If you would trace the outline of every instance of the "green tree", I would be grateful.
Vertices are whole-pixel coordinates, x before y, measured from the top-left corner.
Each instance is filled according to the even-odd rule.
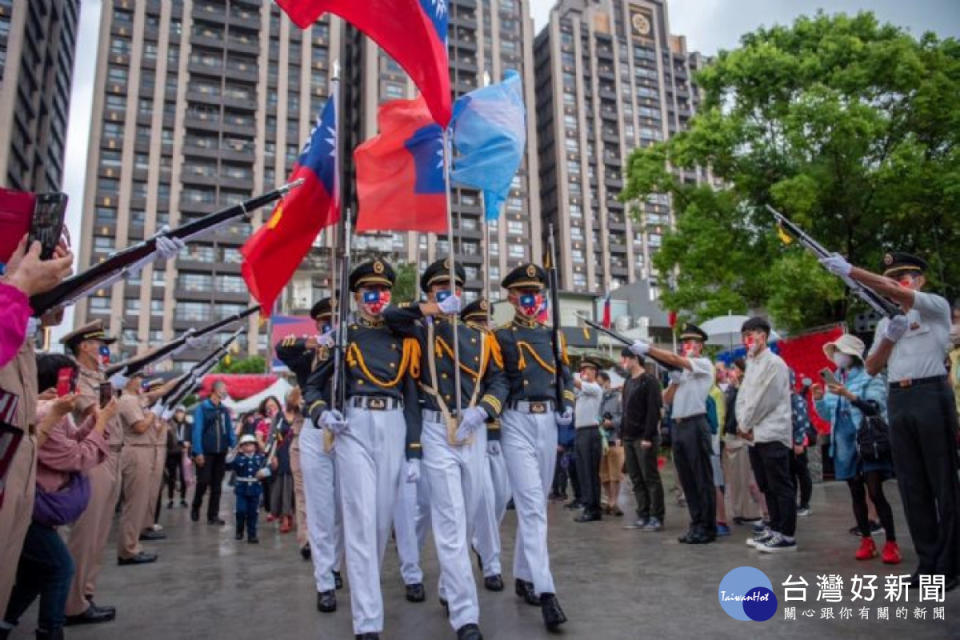
[[[213,369],[213,373],[240,374],[261,374],[266,372],[266,361],[263,356],[256,355],[243,358],[235,358],[231,356],[230,364],[226,364],[226,359],[220,361],[220,363]]]
[[[418,299],[419,290],[418,275],[416,265],[409,263],[398,263],[394,265],[396,276],[396,280],[392,292],[391,298],[397,303],[407,303]]]
[[[893,25],[879,25],[872,13],[828,16],[821,14],[799,18],[791,27],[763,28],[742,37],[740,48],[722,53],[695,78],[706,96],[688,129],[667,141],[634,151],[629,161],[627,186],[620,198],[628,202],[659,192],[671,195],[677,216],[675,229],[666,233],[654,263],[664,282],[676,281],[663,295],[664,304],[698,318],[765,307],[779,325],[791,330],[841,319],[864,309],[796,243],[785,247],[778,239],[765,203],[779,209],[830,249],[841,252],[856,264],[877,270],[886,250],[903,250],[925,256],[931,263],[932,287],[944,291],[960,285],[960,214],[960,158],[957,145],[960,126],[960,44],[953,38],[941,40],[929,33],[917,39]],[[685,181],[678,170],[693,172],[709,166],[715,181]]]

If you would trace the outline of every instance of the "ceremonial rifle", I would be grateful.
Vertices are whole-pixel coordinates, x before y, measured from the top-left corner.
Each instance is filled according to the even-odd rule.
[[[260,306],[256,305],[241,312],[198,329],[191,328],[180,337],[140,356],[135,357],[107,368],[105,374],[108,379],[117,374],[127,378],[141,371],[148,366],[174,356],[187,346],[191,346],[190,342],[207,336],[220,329],[243,319],[260,310]]]
[[[848,276],[840,276],[851,292],[882,316],[892,317],[903,314],[897,306],[877,293],[872,289],[854,280]],[[768,204],[765,207],[772,213],[781,231],[791,237],[795,238],[818,258],[825,258],[832,254],[815,240],[782,214]]]
[[[76,275],[66,279],[49,291],[32,296],[30,302],[35,316],[42,316],[50,311],[63,308],[95,290],[109,285],[121,279],[128,273],[144,266],[156,251],[156,235],[141,242],[113,254],[105,260]],[[240,216],[246,216],[252,211],[278,200],[291,190],[301,185],[304,180],[298,179],[264,194],[225,208],[161,234],[187,242],[199,235]]]
[[[564,404],[564,383],[562,370],[563,366],[563,348],[561,342],[559,299],[559,282],[557,264],[557,257],[553,224],[548,225],[548,248],[550,263],[547,273],[548,284],[550,291],[550,296],[552,327],[552,339],[555,362],[555,388],[557,403],[557,411],[562,413]]]
[[[610,337],[628,347],[633,345],[634,341],[583,316],[578,314],[577,317],[582,323]],[[646,357],[651,359],[661,366],[668,370],[681,370],[677,367],[665,363],[648,353]]]
[[[346,408],[346,377],[345,354],[347,346],[347,332],[350,302],[348,285],[351,268],[350,210],[348,208],[343,219],[339,259],[340,263],[339,290],[335,294],[334,299],[336,304],[337,318],[334,353],[334,372],[331,391],[331,400],[333,407],[345,414]]]
[[[246,331],[246,327],[241,327],[225,340],[225,342],[192,367],[185,375],[181,377],[180,381],[158,401],[158,405],[164,409],[177,404],[191,392],[199,380],[216,365],[232,343],[242,334]]]

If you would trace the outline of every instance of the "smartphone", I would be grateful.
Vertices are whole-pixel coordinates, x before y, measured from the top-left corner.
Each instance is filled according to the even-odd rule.
[[[824,382],[828,384],[839,384],[839,382],[836,378],[833,372],[829,368],[825,368],[820,371],[820,375]]]
[[[42,247],[40,257],[43,261],[51,258],[61,239],[63,231],[68,196],[63,193],[46,193],[44,194],[37,194],[29,234],[29,242],[39,241]]]
[[[111,400],[113,393],[112,385],[108,382],[104,382],[99,385],[99,404],[100,408],[104,408]]]
[[[75,390],[77,369],[70,367],[62,367],[58,371],[56,390],[57,396],[60,397],[70,394]]]

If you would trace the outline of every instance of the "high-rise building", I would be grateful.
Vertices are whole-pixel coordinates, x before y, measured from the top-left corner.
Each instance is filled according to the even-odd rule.
[[[6,132],[0,146],[0,184],[9,188],[39,192],[60,191],[63,172],[72,74],[79,15],[79,0],[0,0],[0,131]]]
[[[534,113],[528,107],[526,156],[514,180],[500,219],[489,224],[484,223],[481,195],[474,189],[453,188],[452,203],[455,251],[466,272],[465,298],[469,300],[487,290],[495,301],[501,294],[499,283],[505,273],[522,262],[542,259],[538,158],[536,153]],[[500,81],[507,70],[516,70],[522,79],[525,105],[534,104],[533,59],[533,25],[529,0],[449,0],[448,47],[451,87],[454,98],[490,83]],[[351,106],[344,110],[360,114],[352,126],[353,144],[377,134],[376,114],[378,105],[389,100],[414,97],[417,89],[397,64],[371,41],[350,30],[345,76],[354,92]],[[354,239],[354,248],[391,256],[396,261],[415,265],[419,273],[430,262],[449,253],[447,235],[405,233],[362,234]]]
[[[79,255],[81,265],[88,265],[154,234],[165,225],[173,227],[276,187],[285,180],[326,98],[341,33],[339,20],[326,18],[301,31],[271,2],[264,0],[103,0],[99,40],[89,45],[97,60]],[[106,319],[111,332],[122,334],[122,358],[177,336],[192,326],[200,326],[242,310],[249,306],[249,293],[240,273],[240,247],[270,210],[255,211],[249,221],[240,219],[190,244],[176,259],[160,262],[79,302],[76,311],[77,324],[96,318]],[[300,279],[288,291],[282,307],[308,308],[322,286],[326,261],[319,249],[304,262],[303,271],[311,274],[305,292]],[[251,317],[248,334],[239,341],[243,352],[264,353],[268,336]],[[180,356],[174,367],[183,370],[201,355],[187,351]]]
[[[663,231],[674,223],[670,202],[666,194],[654,194],[642,202],[622,204],[617,198],[624,186],[627,159],[634,148],[652,145],[685,128],[699,105],[699,91],[692,81],[692,73],[704,64],[700,54],[687,51],[684,37],[670,35],[666,0],[560,0],[550,13],[549,21],[535,41],[536,111],[541,183],[540,195],[544,222],[556,225],[561,286],[572,291],[600,293],[639,279],[648,279],[656,293],[656,275],[650,263],[660,244]],[[693,181],[708,179],[705,171],[686,172],[682,178]]]

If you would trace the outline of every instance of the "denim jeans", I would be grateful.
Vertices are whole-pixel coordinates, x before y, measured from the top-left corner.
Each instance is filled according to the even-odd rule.
[[[38,628],[48,631],[62,628],[65,618],[65,606],[74,571],[74,563],[65,544],[54,528],[33,522],[29,527],[19,561],[16,580],[4,617],[5,622],[15,625],[34,600],[39,596]]]

